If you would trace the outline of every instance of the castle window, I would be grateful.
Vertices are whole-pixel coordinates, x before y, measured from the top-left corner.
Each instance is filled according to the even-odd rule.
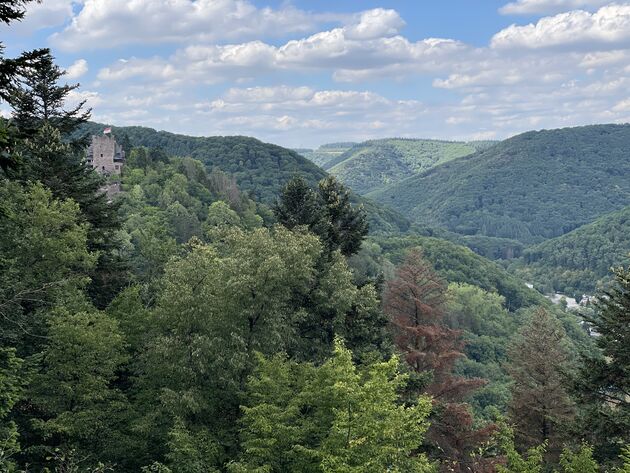
[[[118,170],[119,169],[119,165],[115,165],[115,169]]]
[[[102,152],[100,156],[103,157],[103,153]]]
[[[105,170],[105,166],[102,166],[102,170]]]

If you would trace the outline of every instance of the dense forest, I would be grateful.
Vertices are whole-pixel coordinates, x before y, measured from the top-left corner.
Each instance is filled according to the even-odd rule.
[[[367,141],[353,146],[329,160],[325,160],[322,167],[337,178],[343,183],[362,195],[381,189],[399,182],[408,177],[422,172],[431,168],[438,164],[473,153],[476,149],[474,144],[431,140],[401,139],[384,139]],[[316,156],[320,156],[323,151],[320,147]],[[324,150],[330,152],[327,146]]]
[[[300,175],[313,186],[327,175],[324,171],[293,151],[249,137],[237,136],[194,137],[166,132],[138,126],[126,127],[107,126],[113,131],[126,149],[130,151],[133,146],[144,147],[156,155],[190,157],[200,161],[210,170],[215,169],[228,173],[234,179],[240,190],[262,204],[271,205],[282,188],[293,176]],[[370,200],[351,193],[352,202],[363,206],[367,213],[368,220],[374,232],[396,232],[408,230],[410,224],[409,220],[391,208],[380,205]],[[85,122],[71,135],[76,139],[83,136],[102,133],[105,125],[92,122]]]
[[[604,215],[593,222],[582,226],[566,234],[525,249],[522,259],[514,263],[513,270],[519,273],[522,278],[535,283],[542,292],[561,292],[574,297],[584,294],[594,294],[598,286],[603,286],[611,277],[610,268],[622,264],[627,265],[630,252],[630,208],[627,207],[619,211]]]
[[[379,202],[392,206],[417,221],[466,235],[481,235],[519,240],[526,243],[536,243],[548,238],[557,237],[593,220],[602,215],[630,205],[630,183],[627,178],[630,168],[630,156],[627,152],[630,136],[630,125],[596,125],[583,127],[525,133],[506,140],[469,156],[447,162],[417,176],[412,177],[382,191],[373,192],[370,196]]]
[[[84,103],[68,106],[68,97],[79,85],[67,84],[49,49],[38,49],[13,58],[0,56],[0,100],[12,110],[0,123],[0,471],[75,473],[133,472],[176,473],[375,472],[630,473],[630,269],[616,268],[605,291],[579,315],[551,302],[500,265],[461,245],[469,242],[440,238],[440,231],[409,225],[402,216],[354,195],[343,183],[290,150],[244,137],[193,138],[137,127],[113,128],[127,153],[121,175],[98,175],[86,162],[86,138],[104,128],[91,122]],[[24,16],[23,2],[2,4],[0,20],[8,24]],[[596,224],[612,228],[624,217],[620,212]],[[112,196],[104,190],[115,181],[122,191]],[[373,214],[390,226],[373,229]],[[524,258],[535,261],[535,250],[524,249]],[[476,240],[476,245],[499,245],[497,241]]]

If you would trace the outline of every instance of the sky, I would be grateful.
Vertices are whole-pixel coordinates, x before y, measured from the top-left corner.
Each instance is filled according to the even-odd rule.
[[[69,100],[88,100],[93,120],[117,126],[138,125],[190,135],[246,135],[290,147],[316,147],[325,143],[392,137],[436,138],[454,140],[502,139],[527,130],[592,124],[630,122],[630,2],[593,0],[316,0],[45,0],[31,5],[23,22],[0,29],[9,56],[37,47],[49,47],[67,73],[66,81],[81,84]],[[1,103],[0,113],[9,113]]]

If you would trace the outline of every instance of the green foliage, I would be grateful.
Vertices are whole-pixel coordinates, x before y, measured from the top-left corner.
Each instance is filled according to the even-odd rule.
[[[514,434],[512,428],[504,424],[497,435],[498,444],[501,452],[505,458],[505,465],[497,464],[497,469],[498,473],[543,473],[543,461],[546,448],[546,444],[541,444],[530,448],[522,455],[518,452],[514,443]]]
[[[48,342],[42,354],[38,369],[28,390],[29,401],[41,412],[41,418],[33,420],[34,427],[46,444],[74,449],[81,456],[99,452],[101,457],[115,460],[126,445],[116,443],[122,441],[116,422],[124,422],[124,416],[128,414],[125,401],[120,392],[110,386],[119,368],[125,361],[123,337],[115,320],[102,313],[94,311],[71,312],[59,309],[49,320]]]
[[[600,472],[598,463],[593,459],[593,448],[583,443],[576,451],[569,448],[564,449],[560,457],[560,465],[563,473],[596,473]]]
[[[630,125],[595,125],[583,127],[524,133],[469,156],[450,161],[384,190],[370,195],[379,202],[397,209],[414,220],[467,235],[476,234],[515,239],[525,242],[534,242],[564,234],[605,214],[619,209],[630,204],[630,183],[625,177],[630,171],[630,162],[626,151],[630,137]]]
[[[630,250],[630,206],[621,210],[605,215],[562,236],[549,240],[525,250],[522,263],[515,266],[522,278],[532,282],[547,292],[559,292],[575,297],[585,293],[594,294],[598,286],[610,280],[610,271],[611,267],[629,263],[628,254]]]
[[[281,224],[291,229],[297,226],[304,226],[318,236],[329,252],[340,250],[342,254],[348,256],[357,252],[368,231],[368,226],[363,209],[354,207],[350,204],[350,195],[346,188],[333,177],[329,176],[318,183],[318,193],[311,189],[303,178],[298,177],[291,180],[285,187],[279,200],[274,209],[274,213]]]
[[[412,175],[418,174],[444,162],[473,153],[476,149],[467,143],[430,140],[406,139],[386,139],[368,141],[355,145],[329,161],[322,167],[358,193],[362,195],[393,185]]]
[[[231,465],[230,472],[280,472],[284,471],[325,472],[370,472],[374,471],[423,472],[434,471],[425,456],[415,453],[428,426],[426,419],[430,410],[430,399],[420,397],[414,405],[405,406],[398,403],[398,393],[405,382],[405,375],[400,374],[397,359],[373,364],[359,369],[352,363],[352,353],[337,341],[333,357],[319,367],[291,362],[279,356],[269,359],[260,356],[258,366],[248,383],[248,403],[244,409],[241,432],[243,451],[240,461]]]
[[[544,298],[538,293],[526,287],[521,280],[513,276],[494,263],[459,245],[433,237],[414,236],[400,237],[393,236],[388,238],[382,237],[373,237],[373,241],[378,244],[384,256],[396,264],[401,262],[408,251],[415,246],[422,249],[423,255],[443,278],[450,282],[458,282],[471,284],[490,292],[496,292],[505,298],[507,309],[512,310],[537,304],[544,303]]]
[[[15,182],[0,179],[0,338],[4,344],[18,345],[23,353],[30,354],[37,343],[32,339],[30,349],[21,342],[25,335],[42,335],[45,331],[43,310],[63,299],[76,289],[84,286],[87,281],[85,275],[95,265],[95,255],[87,250],[88,232],[87,224],[81,222],[80,212],[77,204],[69,200],[55,200],[51,192],[39,184],[22,186]]]
[[[597,335],[595,342],[600,351],[594,354],[584,354],[579,374],[576,378],[578,399],[589,408],[582,427],[584,435],[597,447],[597,453],[600,457],[610,460],[617,456],[621,447],[630,444],[630,400],[628,396],[630,389],[630,269],[618,268],[614,271],[615,279],[613,286],[597,300],[595,314],[586,320]]]
[[[448,287],[445,321],[449,327],[460,330],[465,344],[464,352],[467,357],[459,362],[458,372],[470,378],[482,378],[488,381],[486,385],[481,387],[472,394],[469,401],[478,416],[491,420],[497,410],[505,412],[510,397],[509,388],[511,381],[505,370],[505,363],[507,359],[507,343],[519,324],[518,316],[505,310],[505,299],[496,293],[490,293],[470,284],[452,283]]]
[[[15,349],[11,348],[2,348],[0,351],[0,470],[10,472],[15,470],[15,464],[11,458],[20,451],[19,436],[15,422],[7,418],[13,407],[23,394],[25,383],[23,377],[22,368],[23,360],[16,357]]]
[[[23,71],[18,80],[11,89],[9,103],[13,109],[13,119],[21,134],[28,137],[34,135],[45,124],[50,125],[65,135],[71,133],[90,118],[90,110],[83,110],[86,101],[83,100],[70,109],[63,109],[69,94],[78,88],[79,84],[69,85],[59,85],[59,81],[66,72],[54,63],[54,59],[50,51],[45,51],[33,66]]]
[[[80,211],[80,218],[88,224],[88,248],[98,254],[97,264],[90,275],[93,281],[91,295],[94,301],[101,307],[110,301],[114,294],[124,283],[126,278],[125,269],[117,264],[116,254],[120,249],[114,233],[121,227],[116,205],[109,202],[106,194],[100,190],[104,183],[103,179],[83,163],[82,153],[75,150],[62,139],[61,132],[45,121],[43,126],[29,139],[18,148],[25,163],[15,173],[8,174],[11,178],[23,181],[40,182],[51,191],[54,197],[61,200],[71,199],[78,204]]]

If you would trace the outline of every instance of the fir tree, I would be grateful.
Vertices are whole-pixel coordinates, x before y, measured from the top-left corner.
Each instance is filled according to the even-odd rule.
[[[362,242],[368,232],[368,225],[364,209],[353,207],[350,202],[350,196],[348,190],[333,177],[329,176],[319,182],[318,192],[313,191],[302,177],[296,177],[287,183],[274,209],[277,220],[289,229],[299,226],[306,226],[309,230],[318,235],[330,253],[338,249],[344,256],[349,256],[358,252]]]
[[[90,109],[85,109],[85,100],[80,101],[77,105],[68,109],[64,108],[69,94],[78,88],[79,84],[67,85],[58,85],[65,72],[54,63],[54,59],[48,50],[36,63],[23,71],[17,84],[11,88],[9,102],[13,109],[13,119],[23,136],[33,136],[46,122],[57,129],[65,136],[74,131],[90,118]]]
[[[470,454],[473,448],[488,438],[492,428],[477,430],[473,427],[473,418],[469,407],[464,401],[469,394],[485,382],[479,379],[467,379],[453,375],[455,362],[464,356],[462,352],[463,346],[459,331],[450,329],[443,325],[446,284],[423,258],[420,250],[412,250],[397,271],[394,279],[388,282],[383,296],[384,310],[389,316],[393,327],[395,345],[404,356],[416,380],[410,386],[413,395],[419,392],[430,394],[434,401],[434,413],[431,418],[431,425],[427,435],[432,455],[441,460],[448,471],[466,471],[472,461]]]
[[[596,335],[596,345],[601,349],[600,353],[583,355],[581,368],[576,379],[577,394],[580,401],[587,406],[584,430],[585,435],[598,447],[596,453],[601,459],[612,459],[618,456],[621,448],[630,443],[630,269],[618,268],[614,270],[615,284],[602,296],[597,299],[595,315],[586,317]]]
[[[509,417],[514,424],[517,443],[521,448],[532,448],[547,441],[548,445],[546,456],[548,460],[557,459],[566,436],[565,428],[572,417],[573,409],[565,387],[564,373],[567,368],[568,353],[565,344],[565,332],[559,322],[545,309],[539,308],[532,315],[528,323],[521,328],[509,350],[510,363],[508,369],[513,381],[511,402],[509,406]]]

